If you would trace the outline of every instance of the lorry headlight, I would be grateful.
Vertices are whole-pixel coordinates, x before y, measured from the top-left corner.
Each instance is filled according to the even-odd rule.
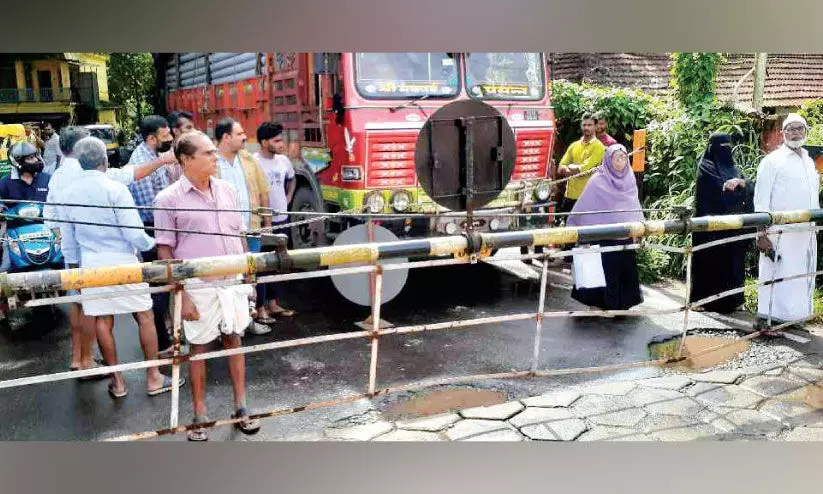
[[[544,201],[548,199],[551,191],[551,187],[546,181],[539,183],[535,191],[536,198],[540,201]]]
[[[401,213],[408,210],[411,200],[410,194],[404,190],[398,190],[392,195],[391,200],[391,207],[397,212]]]
[[[364,202],[365,208],[369,213],[376,214],[380,213],[384,210],[385,204],[385,200],[382,195],[379,191],[375,191],[368,194],[365,198]]]

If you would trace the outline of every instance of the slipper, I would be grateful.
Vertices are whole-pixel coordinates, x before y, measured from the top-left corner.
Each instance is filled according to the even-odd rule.
[[[246,435],[252,435],[258,433],[261,427],[258,419],[252,419],[246,418],[246,419],[234,424],[236,428]],[[238,418],[249,415],[248,411],[244,408],[240,408],[232,416],[232,418]]]
[[[278,310],[270,310],[275,316],[286,317],[291,317],[295,315],[296,311],[288,309],[279,308]]]
[[[255,321],[262,324],[267,325],[275,324],[278,321],[274,318],[270,317],[259,317],[255,319]]]
[[[163,386],[154,390],[147,391],[148,396],[154,396],[171,391],[172,387],[172,379],[168,376],[164,376]],[[182,377],[180,377],[178,383],[178,387],[182,387],[185,383],[185,379]]]
[[[187,440],[195,442],[201,442],[208,441],[209,437],[209,430],[204,428],[200,429],[194,429],[189,431],[187,435]],[[197,424],[209,422],[209,419],[206,417],[195,417],[192,422],[193,424]]]
[[[124,389],[122,392],[115,392],[114,390],[113,383],[110,383],[108,387],[108,391],[111,397],[116,398],[116,399],[125,397],[127,394],[127,390]]]
[[[79,377],[78,380],[83,381],[92,381],[99,380],[110,377],[110,373],[105,374],[100,374],[96,375]],[[105,367],[105,365],[101,365],[95,361],[94,361],[92,365],[89,369],[95,369]],[[80,370],[79,368],[76,370]]]

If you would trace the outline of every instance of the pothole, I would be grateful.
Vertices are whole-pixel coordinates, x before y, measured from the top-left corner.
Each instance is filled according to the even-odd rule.
[[[387,420],[396,421],[451,412],[473,407],[494,405],[508,401],[508,397],[505,392],[470,388],[447,388],[419,393],[414,394],[410,399],[390,404],[380,411]]]
[[[669,365],[672,369],[692,371],[717,367],[730,362],[749,350],[751,343],[747,340],[737,340],[729,338],[710,336],[687,336],[684,343],[682,356],[686,359]],[[677,358],[682,339],[680,335],[667,338],[663,337],[654,339],[648,346],[650,354],[655,359]],[[717,349],[706,353],[700,353],[711,348]]]

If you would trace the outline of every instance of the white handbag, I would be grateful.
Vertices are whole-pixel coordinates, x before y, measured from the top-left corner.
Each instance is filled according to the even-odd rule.
[[[580,247],[572,249],[573,257],[573,264],[572,269],[574,282],[576,289],[597,288],[606,286],[605,274],[603,269],[601,253],[598,251],[591,252],[592,249],[598,247],[597,244],[589,247]]]

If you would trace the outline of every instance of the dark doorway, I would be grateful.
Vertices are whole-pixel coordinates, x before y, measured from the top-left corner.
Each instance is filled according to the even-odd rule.
[[[37,73],[39,88],[40,97],[40,101],[45,102],[50,102],[54,101],[51,76],[51,71],[45,70],[38,70]]]

